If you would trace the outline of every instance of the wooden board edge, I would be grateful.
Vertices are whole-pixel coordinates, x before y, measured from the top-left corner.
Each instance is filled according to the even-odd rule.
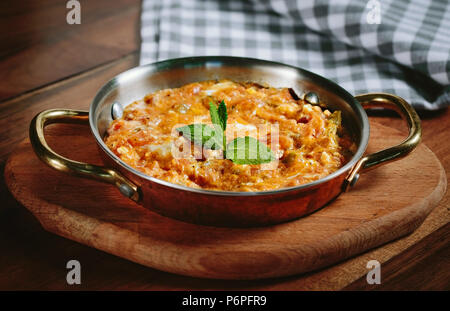
[[[76,226],[80,224],[79,219],[83,218],[89,225],[86,229],[91,231],[95,230],[96,238],[108,241],[108,233],[102,234],[94,228],[101,225],[104,230],[106,225],[109,230],[120,231],[124,238],[133,239],[138,239],[137,233],[111,224],[105,224],[91,217],[55,206],[55,213],[45,221],[39,215],[39,211],[28,208],[34,200],[25,200],[20,194],[20,187],[15,182],[14,174],[10,168],[10,164],[14,158],[14,151],[6,162],[4,175],[8,189],[19,202],[33,213],[45,230],[89,246],[152,268],[172,273],[195,277],[217,279],[238,279],[242,280],[261,279],[293,275],[314,271],[337,263],[356,255],[363,253],[413,232],[425,219],[442,198],[446,191],[447,183],[446,175],[441,163],[436,157],[441,169],[439,180],[439,184],[429,196],[411,206],[366,223],[361,227],[344,232],[328,240],[318,242],[314,247],[319,247],[325,250],[333,245],[334,241],[337,237],[345,239],[349,234],[364,234],[365,230],[376,230],[382,228],[383,222],[389,221],[399,214],[406,214],[420,207],[412,223],[397,223],[398,229],[393,238],[379,237],[369,242],[369,248],[365,247],[346,248],[345,253],[339,261],[328,259],[332,257],[313,259],[309,265],[300,265],[296,263],[288,266],[283,269],[255,275],[246,275],[241,272],[223,274],[217,271],[212,274],[210,270],[200,269],[193,273],[180,267],[164,266],[157,262],[133,256],[131,251],[124,256],[116,251],[116,247],[110,243],[104,243],[110,247],[103,247],[101,243],[93,243],[82,236],[71,236],[67,234],[66,228],[60,228],[58,219],[61,213],[65,213],[69,218],[75,220],[71,225]],[[28,139],[24,139],[16,148],[24,147],[28,143]],[[155,240],[155,246],[159,243]]]

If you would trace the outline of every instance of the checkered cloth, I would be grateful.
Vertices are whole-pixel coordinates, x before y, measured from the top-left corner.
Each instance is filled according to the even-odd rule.
[[[141,33],[142,39],[140,63],[144,64],[174,57],[213,55],[245,56],[277,61],[301,67],[333,80],[353,94],[372,92],[389,92],[403,97],[418,109],[434,110],[450,105],[450,6],[446,0],[318,0],[314,1],[300,0],[144,0],[141,21]]]

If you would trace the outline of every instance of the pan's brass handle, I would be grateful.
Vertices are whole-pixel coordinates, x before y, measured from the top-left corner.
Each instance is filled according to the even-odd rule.
[[[83,111],[60,109],[53,109],[44,111],[35,116],[30,125],[29,133],[30,141],[35,152],[42,161],[51,167],[57,170],[74,175],[85,177],[98,180],[115,185],[120,191],[124,195],[135,201],[139,201],[139,191],[137,186],[117,171],[103,167],[75,161],[68,159],[54,152],[48,145],[45,139],[44,132],[44,127],[49,124],[54,123],[72,123],[87,124],[89,120],[89,112]]]
[[[356,99],[360,102],[364,109],[377,108],[387,108],[395,111],[405,119],[409,128],[409,136],[400,144],[378,152],[364,156],[355,164],[349,173],[344,184],[344,190],[348,190],[349,186],[353,186],[359,178],[359,172],[371,169],[383,164],[400,159],[404,157],[417,147],[421,139],[421,121],[415,110],[403,99],[395,95],[384,93],[369,93],[355,96]]]

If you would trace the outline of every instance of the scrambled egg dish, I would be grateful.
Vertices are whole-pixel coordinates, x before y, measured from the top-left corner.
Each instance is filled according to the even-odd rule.
[[[312,105],[299,98],[289,88],[275,88],[252,83],[238,83],[228,80],[195,82],[178,88],[160,90],[150,94],[126,107],[122,116],[111,123],[104,140],[106,144],[115,154],[132,167],[150,176],[173,183],[195,188],[229,191],[263,191],[295,186],[311,182],[327,176],[342,167],[351,157],[356,147],[342,127],[340,111],[331,112],[316,105]],[[227,104],[228,119],[225,135],[227,143],[237,137],[250,136],[266,144],[272,151],[276,159],[270,163],[258,164],[238,164],[223,158],[221,150],[206,149],[190,141],[175,130],[181,126],[196,123],[211,124],[210,113],[210,102],[217,103],[223,101]]]

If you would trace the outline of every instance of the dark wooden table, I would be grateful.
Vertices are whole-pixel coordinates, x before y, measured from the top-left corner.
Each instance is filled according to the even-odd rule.
[[[81,25],[67,25],[65,1],[56,0],[38,1],[23,1],[0,1],[0,69],[2,80],[0,88],[0,165],[2,172],[7,158],[16,144],[27,136],[29,123],[34,115],[44,109],[60,107],[87,109],[97,89],[115,75],[138,64],[139,50],[139,26],[140,0],[115,0],[81,1]],[[54,235],[44,231],[34,217],[9,194],[2,176],[0,186],[0,289],[6,290],[25,289],[248,289],[265,289],[276,283],[278,289],[295,289],[295,276],[283,287],[283,280],[235,281],[204,280],[174,275],[150,269]],[[450,247],[449,238],[450,226],[448,223],[382,265],[383,275],[388,276],[374,289],[445,289],[450,290]],[[421,114],[424,130],[423,141],[438,156],[448,174],[450,170],[450,110]],[[83,279],[82,284],[74,288],[66,284],[66,262],[71,259],[82,261]],[[404,130],[402,121],[389,113],[382,113],[373,117],[379,122]],[[372,289],[363,277],[349,285],[346,289]],[[441,203],[449,210],[450,198],[448,191]]]

